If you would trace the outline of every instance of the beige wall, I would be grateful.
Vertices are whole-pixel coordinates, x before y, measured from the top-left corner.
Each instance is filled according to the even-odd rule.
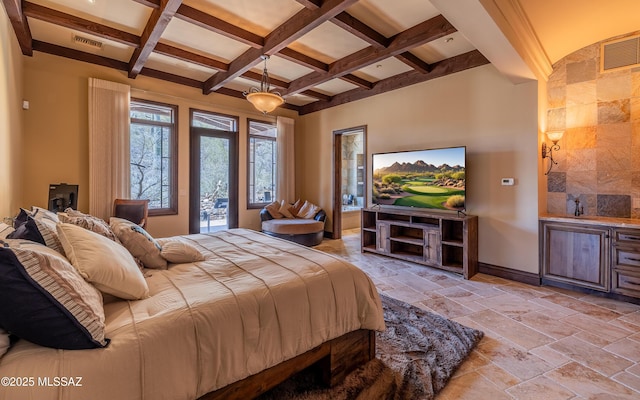
[[[0,223],[3,218],[16,215],[22,199],[21,176],[21,166],[20,162],[21,156],[22,108],[23,75],[22,70],[22,54],[9,20],[5,12],[0,12],[0,52],[1,56],[0,72],[0,122]]]
[[[371,153],[463,145],[467,147],[468,196],[467,201],[468,212],[479,216],[479,258],[481,262],[534,273],[538,273],[538,117],[537,82],[514,85],[498,73],[493,66],[488,65],[301,117],[296,145],[297,192],[299,196],[316,202],[332,215],[332,131],[362,125],[367,125],[367,160],[370,164]],[[516,186],[501,186],[500,181],[504,177],[515,177]],[[368,166],[368,182],[371,183],[371,172]],[[332,221],[328,220],[328,230],[332,230]]]
[[[39,205],[46,208],[48,184],[64,182],[79,185],[79,210],[88,211],[88,129],[87,108],[88,78],[93,77],[128,84],[132,87],[131,96],[179,105],[179,136],[178,151],[179,175],[178,179],[179,203],[179,214],[172,216],[149,217],[148,229],[151,234],[158,237],[188,233],[189,153],[189,107],[240,116],[239,157],[239,227],[260,229],[259,210],[246,210],[246,151],[247,143],[246,117],[273,121],[274,117],[263,118],[247,101],[214,94],[205,97],[199,90],[140,76],[134,80],[128,79],[124,72],[36,52],[33,57],[24,57],[24,95],[31,103],[31,109],[25,112],[23,136],[25,150],[23,157],[24,181],[29,183],[25,188],[21,206]],[[297,114],[293,111],[281,109],[279,114],[295,118]]]

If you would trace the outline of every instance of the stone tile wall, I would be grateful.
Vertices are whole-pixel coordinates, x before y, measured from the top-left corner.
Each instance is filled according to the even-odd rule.
[[[547,176],[547,212],[555,214],[573,214],[576,206],[575,199],[579,200],[585,215],[631,218],[640,218],[640,67],[600,73],[600,50],[602,41],[572,53],[556,63],[548,83],[548,103],[547,126],[549,131],[564,130],[564,136],[559,142],[560,150],[554,152],[554,158],[558,163]],[[545,159],[545,170],[549,167]]]

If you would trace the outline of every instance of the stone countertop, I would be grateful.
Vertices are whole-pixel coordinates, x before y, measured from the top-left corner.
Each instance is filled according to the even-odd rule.
[[[549,214],[543,214],[539,216],[539,220],[541,221],[562,222],[577,223],[588,225],[601,226],[609,226],[619,228],[625,228],[640,229],[640,219],[603,217],[593,216],[581,216],[577,217],[569,215]]]

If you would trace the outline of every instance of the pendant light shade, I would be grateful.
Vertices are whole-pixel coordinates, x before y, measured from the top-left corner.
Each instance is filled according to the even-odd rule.
[[[265,64],[260,85],[260,89],[253,87],[248,91],[243,93],[247,100],[252,103],[257,110],[265,114],[271,112],[284,103],[284,100],[280,94],[280,93],[270,90],[270,84],[266,64],[269,57],[268,55],[262,55],[261,57],[264,61]]]

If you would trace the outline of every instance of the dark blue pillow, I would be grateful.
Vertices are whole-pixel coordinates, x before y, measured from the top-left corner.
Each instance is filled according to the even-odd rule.
[[[32,217],[28,216],[19,224],[17,223],[18,218],[14,224],[15,231],[6,236],[9,239],[21,239],[28,240],[42,244],[46,244],[43,236],[40,232],[36,222]]]
[[[31,242],[16,240],[0,241],[0,326],[8,332],[23,339],[43,346],[61,349],[87,349],[107,346],[109,340],[104,337],[104,312],[100,292],[84,280],[69,262],[57,252],[42,245]]]

